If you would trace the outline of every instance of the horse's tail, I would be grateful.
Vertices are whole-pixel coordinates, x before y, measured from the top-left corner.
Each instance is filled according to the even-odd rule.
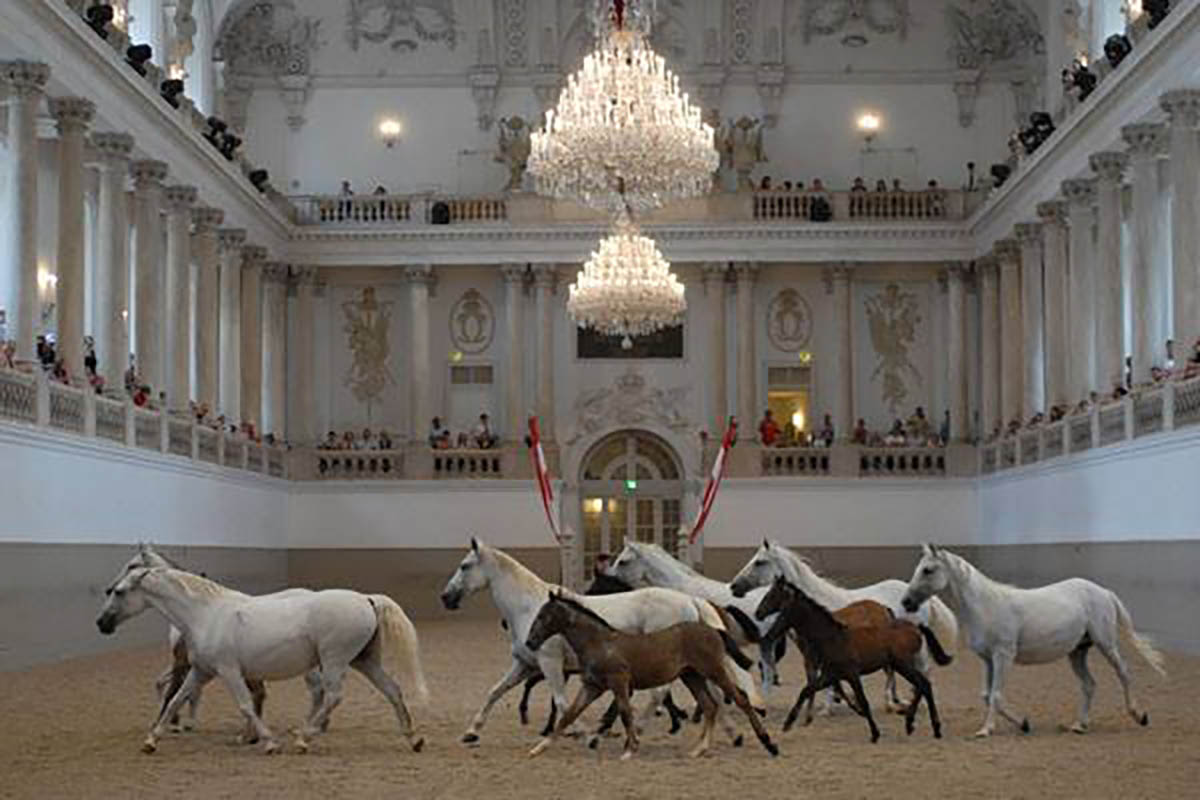
[[[417,632],[414,625],[400,606],[388,596],[376,594],[369,596],[374,606],[379,626],[380,638],[385,657],[392,662],[402,677],[406,676],[412,684],[417,702],[426,702],[429,697],[429,691],[426,683],[420,658]]]
[[[729,677],[738,689],[745,693],[751,706],[762,714],[766,713],[766,706],[761,692],[752,674],[747,669],[741,665],[743,661],[752,665],[751,661],[737,649],[731,638],[723,635],[726,648],[726,654],[724,660],[724,666]],[[731,651],[739,653],[740,659],[735,659],[730,651],[730,644],[734,644]]]
[[[719,633],[722,639],[726,653],[741,669],[746,670],[752,669],[753,661],[741,652],[737,644],[729,634],[722,629]]]
[[[945,666],[951,663],[953,657],[945,651],[934,632],[929,626],[923,625],[919,625],[918,627],[925,641],[931,655],[935,663],[939,666]]]
[[[1164,655],[1156,649],[1149,637],[1139,634],[1135,629],[1130,615],[1127,609],[1115,592],[1109,591],[1111,597],[1116,610],[1119,630],[1127,635],[1134,647],[1157,673],[1166,678],[1165,661]]]
[[[949,650],[942,650],[952,654],[957,648],[959,633],[957,618],[947,605],[939,597],[932,597],[927,604],[929,626],[936,635],[939,642],[949,646]]]
[[[723,607],[723,612],[736,622],[744,637],[748,643],[759,643],[761,638],[759,629],[752,618],[736,606],[731,605],[727,605]]]

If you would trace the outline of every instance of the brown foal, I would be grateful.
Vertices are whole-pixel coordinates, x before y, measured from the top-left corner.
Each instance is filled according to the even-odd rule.
[[[792,727],[802,705],[818,691],[845,680],[853,688],[858,707],[856,711],[867,719],[873,743],[880,736],[859,677],[889,667],[914,686],[915,694],[905,713],[906,733],[911,734],[914,728],[914,718],[921,699],[926,699],[935,738],[941,738],[941,726],[930,682],[917,667],[917,658],[924,640],[937,664],[946,665],[951,661],[929,627],[893,619],[884,624],[862,627],[849,626],[781,576],[776,580],[755,611],[760,620],[778,612],[786,618],[804,644],[806,661],[811,653],[817,669],[817,678],[804,687],[784,723],[785,732]]]
[[[660,687],[679,678],[693,695],[704,713],[704,724],[700,740],[690,755],[701,756],[709,749],[718,708],[706,682],[711,682],[745,712],[759,740],[773,757],[779,753],[746,697],[727,673],[726,658],[732,659],[744,669],[753,665],[724,632],[700,623],[682,623],[651,634],[629,634],[615,630],[601,616],[570,599],[552,593],[535,618],[527,638],[527,648],[535,651],[551,636],[563,634],[579,659],[582,681],[581,689],[552,732],[530,751],[531,758],[543,752],[590,704],[607,691],[612,691],[626,732],[624,759],[630,758],[639,746],[630,700],[631,691]]]

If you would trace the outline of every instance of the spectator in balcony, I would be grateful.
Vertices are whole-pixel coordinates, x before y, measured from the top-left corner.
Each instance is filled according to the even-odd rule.
[[[15,369],[15,362],[16,342],[11,339],[7,339],[0,348],[0,357],[2,357],[4,366],[8,369]]]
[[[55,366],[57,359],[54,344],[47,339],[44,335],[37,336],[37,344],[36,351],[38,359],[43,369],[52,370]]]
[[[129,357],[129,365],[124,374],[124,386],[127,394],[133,394],[140,384],[136,368],[136,357],[131,353]]]
[[[355,195],[351,187],[351,184],[349,180],[343,180],[341,183],[340,195],[344,197],[350,197]]]
[[[858,445],[867,445],[869,438],[869,432],[866,426],[864,418],[859,418],[852,432],[852,443]]]
[[[792,181],[784,181],[781,188],[781,191],[786,192],[792,192],[793,190]]]
[[[95,353],[94,340],[92,336],[84,336],[84,351],[85,355],[84,360],[85,373],[90,377],[96,375],[98,367],[98,360]]]
[[[343,435],[340,449],[345,450],[357,450],[356,439],[355,434],[351,431],[346,431]]]
[[[393,441],[389,433],[385,430],[381,430],[378,436],[378,450],[392,450],[394,446]]]
[[[948,409],[945,411],[939,432],[940,438],[943,444],[950,442],[950,427],[951,429],[950,413]]]
[[[907,435],[911,438],[918,441],[925,439],[930,432],[931,427],[922,407],[917,406],[913,415],[908,418],[907,425]]]
[[[886,181],[883,179],[878,179],[875,186],[875,192],[880,193],[886,193],[888,190]]]
[[[364,428],[360,440],[358,441],[356,449],[363,450],[378,450],[378,443],[372,431],[368,428]]]
[[[893,178],[893,185],[892,190],[895,192],[899,192],[903,191],[901,184],[901,180],[898,178]]]
[[[824,416],[822,426],[816,437],[823,442],[826,447],[831,447],[835,439],[835,430],[832,419],[830,414],[826,413]]]
[[[1118,383],[1114,385],[1112,392],[1110,396],[1110,400],[1115,401],[1119,401],[1128,395],[1128,391],[1124,385]]]
[[[334,431],[329,431],[324,441],[319,444],[319,449],[328,450],[338,450],[340,445],[337,435]]]
[[[476,447],[480,449],[489,449],[495,446],[498,441],[498,436],[494,433],[490,427],[489,418],[487,413],[481,413],[478,423],[473,432],[473,438]]]
[[[1159,366],[1155,365],[1151,367],[1150,373],[1151,383],[1156,384],[1163,382],[1168,376],[1168,372]]]
[[[903,424],[900,419],[896,419],[888,433],[884,438],[884,444],[888,446],[904,446],[907,441]]]
[[[763,176],[760,181],[759,188],[760,191],[770,191],[773,189],[772,180],[770,176]]]
[[[52,374],[53,379],[64,384],[70,384],[70,378],[65,365],[65,359],[61,358],[56,358],[54,362]]]
[[[810,193],[824,196],[827,195],[827,191],[820,177],[813,179],[811,187],[809,191]]]
[[[148,386],[136,385],[131,393],[133,402],[135,406],[143,408],[148,405],[150,397],[150,389]]]
[[[1200,373],[1200,338],[1198,338],[1194,344],[1192,353],[1188,359],[1184,373],[1184,378],[1190,378]]]
[[[387,189],[381,185],[377,185],[373,193],[376,196],[384,196],[388,194]]]
[[[449,448],[451,443],[449,430],[444,427],[439,417],[436,417],[432,419],[430,431],[428,436],[429,446],[433,449],[445,449]]]
[[[761,445],[768,447],[775,446],[780,438],[781,432],[780,428],[774,418],[772,412],[768,407],[758,427]]]

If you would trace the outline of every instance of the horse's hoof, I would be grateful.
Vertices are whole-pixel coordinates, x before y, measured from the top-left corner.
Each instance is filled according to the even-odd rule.
[[[732,741],[732,746],[736,748],[741,748],[744,744],[744,737],[742,734],[738,734]]]
[[[1029,734],[1031,731],[1031,726],[1028,719],[1023,719],[1021,724],[1020,729],[1023,734]]]
[[[704,756],[707,752],[707,748],[703,747],[697,747],[689,752],[689,758],[699,758]]]
[[[196,724],[194,720],[187,720],[182,723],[182,730],[186,732],[192,732],[196,730]]]
[[[281,748],[277,742],[271,741],[266,744],[264,748],[264,755],[274,755],[281,752]]]
[[[911,720],[906,720],[905,728],[906,734],[911,736],[914,731],[915,726]]]
[[[302,754],[307,754],[309,751],[309,744],[306,740],[298,739],[295,743],[297,753]]]
[[[875,743],[879,740],[880,736],[881,735],[877,732],[873,732],[871,736],[871,743]]]
[[[462,735],[461,742],[464,744],[477,744],[480,738],[477,733],[469,732]]]
[[[1148,712],[1143,712],[1139,720],[1138,721],[1141,726],[1145,727],[1149,725],[1149,717]]]
[[[323,721],[319,727],[320,733],[327,733],[329,729],[330,725],[330,721],[327,719]]]
[[[184,729],[181,725],[173,723],[169,724],[167,729],[169,733],[177,734],[182,733]]]
[[[991,737],[991,730],[984,728],[978,731],[974,734],[974,738],[980,739],[987,738]]]
[[[785,720],[782,729],[785,732],[789,731],[794,725],[795,721],[795,716],[789,715]]]
[[[599,739],[598,735],[594,735],[588,738],[587,745],[588,748],[594,750],[598,749]]]
[[[157,745],[155,741],[151,739],[146,739],[141,746],[141,752],[148,755],[153,754],[157,751]]]
[[[1069,727],[1069,732],[1082,735],[1088,733],[1088,725],[1078,722],[1076,722]]]
[[[528,758],[534,758],[542,754],[549,745],[548,741],[544,740],[529,751]]]
[[[934,738],[938,739],[942,739],[942,733],[940,728],[935,728],[933,734]]]
[[[768,740],[763,743],[765,748],[772,757],[778,757],[779,753],[778,747],[772,742]]]
[[[634,755],[634,751],[630,751],[627,750],[621,755],[620,760],[623,761],[628,761],[632,759]]]
[[[415,740],[411,741],[410,747],[414,753],[419,753],[422,751],[425,744],[425,740],[424,737],[417,737]]]

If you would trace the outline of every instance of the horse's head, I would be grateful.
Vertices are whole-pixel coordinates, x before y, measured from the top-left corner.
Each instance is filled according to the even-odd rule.
[[[138,615],[148,607],[145,593],[140,586],[151,570],[143,567],[134,569],[119,579],[105,593],[105,600],[96,622],[98,628],[102,634],[108,635],[114,633],[117,627],[126,620]]]
[[[652,566],[648,555],[637,543],[629,542],[607,569],[607,574],[620,580],[632,587],[646,587],[655,585],[652,580]]]
[[[546,603],[542,606],[531,625],[526,640],[526,647],[532,651],[537,651],[546,640],[564,631],[571,621],[571,611],[567,604],[562,601],[557,593],[552,591]]]
[[[472,537],[471,546],[457,568],[448,581],[440,596],[443,605],[449,610],[456,610],[464,597],[486,588],[489,582],[488,577],[482,568],[483,561],[485,557],[486,545],[481,544],[477,538]]]
[[[795,589],[783,575],[777,575],[771,582],[770,588],[760,601],[755,611],[755,618],[761,621],[773,615],[781,612],[790,606],[796,593]]]
[[[910,613],[915,611],[929,598],[944,591],[950,580],[949,562],[946,553],[935,545],[925,544],[922,547],[922,556],[915,570],[901,601],[903,608]]]
[[[730,583],[730,589],[735,597],[743,597],[751,590],[758,587],[765,586],[783,574],[777,551],[779,546],[773,544],[765,538],[762,544],[751,559],[734,578]]]
[[[152,545],[143,542],[139,542],[137,551],[125,564],[106,588],[106,594],[112,591],[122,579],[137,569],[147,569],[157,567],[171,566],[169,562],[153,549]]]

